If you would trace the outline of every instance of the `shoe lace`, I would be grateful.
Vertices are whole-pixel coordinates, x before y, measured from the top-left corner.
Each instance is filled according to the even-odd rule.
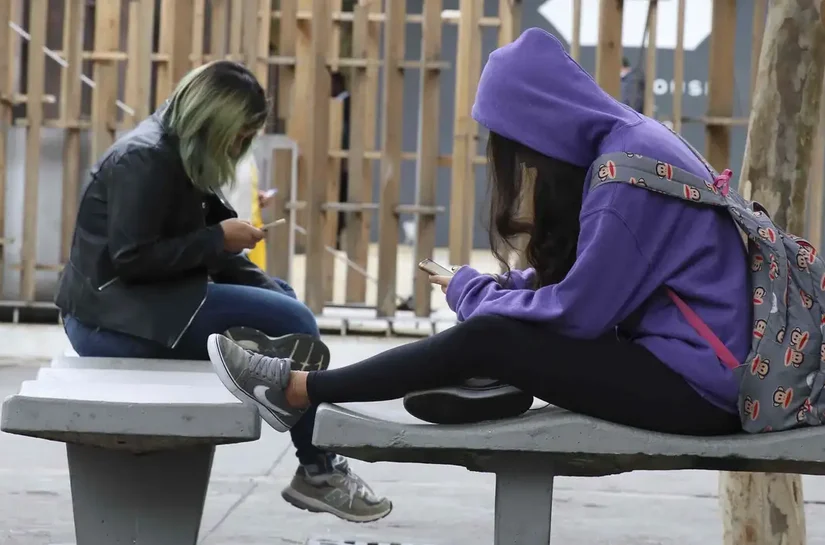
[[[276,384],[281,385],[285,378],[283,370],[291,365],[291,361],[286,359],[265,356],[261,354],[246,350],[250,357],[248,368],[249,372],[254,376],[259,379]]]
[[[370,497],[374,496],[374,493],[367,483],[364,481],[357,475],[348,470],[339,469],[345,482],[346,491],[349,498],[349,507],[351,508],[355,499],[358,497]]]

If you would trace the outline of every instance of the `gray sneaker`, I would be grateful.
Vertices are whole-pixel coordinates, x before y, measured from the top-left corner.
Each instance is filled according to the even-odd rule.
[[[330,467],[310,466],[300,466],[297,471],[290,485],[282,491],[282,496],[287,502],[300,509],[318,513],[329,513],[349,522],[364,523],[375,521],[386,517],[392,510],[392,502],[386,498],[379,498],[363,480],[351,471],[344,457],[336,456]]]
[[[266,356],[249,351],[223,335],[214,334],[209,336],[207,346],[209,356],[217,375],[232,394],[244,403],[256,406],[262,418],[277,431],[286,432],[300,419],[305,410],[291,408],[286,400],[285,389],[289,383],[290,375],[294,363],[291,359]],[[320,370],[328,365],[328,359],[325,365],[318,365],[315,370]]]

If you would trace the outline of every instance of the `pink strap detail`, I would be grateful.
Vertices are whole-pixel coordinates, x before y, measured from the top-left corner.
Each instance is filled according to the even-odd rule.
[[[726,169],[714,179],[714,186],[718,188],[723,196],[727,196],[729,192],[729,184],[733,173],[730,169]]]
[[[674,292],[668,288],[667,291],[668,295],[673,302],[682,313],[688,322],[699,334],[704,339],[708,342],[721,362],[731,369],[737,368],[740,364],[735,357],[724,344],[710,329],[698,315]]]

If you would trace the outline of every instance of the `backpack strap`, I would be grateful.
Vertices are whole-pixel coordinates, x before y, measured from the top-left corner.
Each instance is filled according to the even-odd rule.
[[[728,199],[728,190],[729,170],[723,176],[719,176],[711,182],[670,164],[633,153],[618,152],[602,155],[591,166],[591,190],[600,185],[607,183],[627,183],[690,202],[727,208],[729,204]]]
[[[719,360],[727,367],[732,370],[737,368],[740,364],[736,358],[725,345],[711,330],[699,316],[675,292],[668,288],[667,293],[670,299],[682,313],[688,322],[704,340],[708,342]]]
[[[698,152],[692,144],[680,134],[675,131],[670,127],[663,124],[666,128],[684,144],[705,167],[714,180],[714,185],[726,196],[729,190],[729,183],[734,173],[729,169],[725,169],[721,174],[717,172],[701,153]]]

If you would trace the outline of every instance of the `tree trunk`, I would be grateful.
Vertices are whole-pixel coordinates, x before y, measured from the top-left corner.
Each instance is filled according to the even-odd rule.
[[[802,234],[805,228],[806,192],[814,138],[818,130],[820,98],[823,80],[823,63],[825,59],[825,27],[822,23],[821,14],[823,0],[775,0],[770,3],[750,120],[741,180],[751,181],[754,200],[759,201],[770,213],[776,224],[792,233]]]
[[[756,82],[740,185],[752,189],[752,199],[764,205],[776,224],[792,233],[804,234],[807,190],[812,153],[819,122],[825,58],[825,27],[823,23],[823,0],[774,0],[770,4]],[[806,540],[802,485],[799,475],[723,472],[720,476],[720,499],[724,529],[723,544],[728,545],[804,545]]]

